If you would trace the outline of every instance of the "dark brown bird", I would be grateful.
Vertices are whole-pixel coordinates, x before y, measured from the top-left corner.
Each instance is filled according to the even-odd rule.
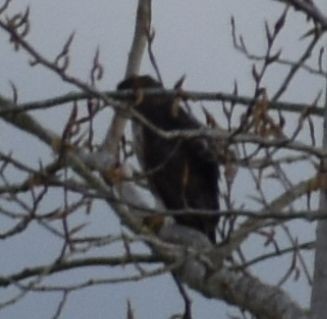
[[[142,141],[138,148],[138,155],[141,160],[145,172],[149,172],[148,179],[151,188],[161,200],[167,209],[172,210],[213,210],[218,211],[219,207],[218,197],[219,193],[218,184],[219,174],[217,160],[212,155],[209,139],[196,137],[198,138],[189,139],[181,138],[167,139],[158,135],[154,130],[138,122],[142,137]],[[118,84],[118,90],[131,89],[138,92],[134,108],[147,120],[157,127],[165,131],[196,129],[204,126],[183,109],[173,97],[143,96],[141,90],[147,88],[164,88],[161,84],[148,75],[131,77]],[[215,231],[219,216],[210,216],[202,214],[186,214],[173,217],[177,223],[196,229],[207,235],[212,242],[216,241]]]

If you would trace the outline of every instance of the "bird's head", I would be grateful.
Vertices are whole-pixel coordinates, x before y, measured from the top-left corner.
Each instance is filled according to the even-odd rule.
[[[137,90],[143,88],[162,88],[162,84],[159,82],[153,79],[151,76],[147,75],[142,75],[140,76],[134,75],[119,83],[117,87],[117,90],[121,90],[130,89]]]

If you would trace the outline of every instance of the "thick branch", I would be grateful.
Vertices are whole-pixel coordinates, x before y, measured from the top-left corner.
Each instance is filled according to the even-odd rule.
[[[314,283],[312,291],[311,302],[311,310],[313,315],[313,319],[321,319],[325,318],[327,311],[327,304],[322,297],[327,295],[327,275],[326,271],[327,259],[327,220],[322,220],[318,222],[316,232],[316,247],[314,269]],[[323,135],[322,148],[327,152],[327,79],[326,77],[325,107],[324,114],[323,131]],[[320,193],[320,197],[319,208],[326,211],[327,207],[327,189],[322,189]],[[321,162],[321,167],[323,176],[326,180],[327,164],[327,160],[325,157]]]
[[[272,319],[308,319],[303,310],[284,292],[279,288],[262,283],[260,280],[253,276],[231,271],[221,265],[221,257],[220,250],[212,249],[211,243],[202,239],[200,247],[195,250],[175,249],[169,252],[169,249],[162,250],[157,247],[153,248],[165,259],[174,255],[176,260],[185,259],[181,266],[175,272],[187,285],[209,298],[214,298],[221,299],[230,304],[238,306],[242,309],[247,310],[259,318]],[[178,231],[175,227],[181,228],[178,225],[174,226],[164,226],[158,235],[167,240],[174,240]],[[194,242],[201,238],[202,234],[197,234],[193,231]]]
[[[151,23],[151,0],[139,0],[138,5],[134,37],[128,61],[126,70],[125,77],[138,73],[140,68],[141,62],[146,45]],[[116,112],[103,142],[103,148],[111,154],[114,159],[117,155],[119,143],[123,134],[126,123],[126,119]]]

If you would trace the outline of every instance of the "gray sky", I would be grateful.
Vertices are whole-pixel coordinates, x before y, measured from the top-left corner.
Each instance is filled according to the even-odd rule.
[[[242,31],[246,42],[253,52],[260,54],[264,52],[265,45],[264,20],[274,21],[284,7],[272,1],[252,0],[201,0],[153,1],[153,25],[156,35],[153,49],[165,82],[169,88],[183,73],[187,75],[185,87],[190,89],[226,91],[232,92],[234,80],[238,82],[240,94],[252,95],[251,63],[232,48],[230,21],[231,13],[235,17],[238,31]],[[105,76],[99,87],[103,89],[113,89],[123,76],[133,33],[136,1],[76,0],[20,0],[12,2],[12,12],[27,5],[31,7],[31,33],[28,38],[47,57],[55,57],[71,32],[75,30],[76,34],[72,52],[72,61],[69,71],[86,81],[96,47],[100,46],[100,59],[105,68]],[[81,291],[71,297],[62,318],[124,318],[127,298],[131,300],[137,318],[167,318],[170,314],[181,310],[182,302],[169,276],[162,276],[134,283],[112,286],[104,286]],[[13,81],[18,88],[19,102],[43,99],[59,95],[76,89],[61,82],[57,76],[39,67],[29,68],[28,59],[22,52],[14,52],[8,41],[8,36],[0,31],[1,64],[0,93],[7,96],[11,94],[9,80]],[[58,243],[36,227],[13,241],[5,241],[0,244],[1,264],[1,274],[26,266],[45,262],[58,251]],[[39,158],[45,159],[52,156],[50,151],[32,138],[28,138],[0,122],[0,149],[13,151],[18,158],[23,156],[28,164],[37,165]],[[57,295],[30,294],[16,305],[0,312],[0,319],[15,318],[50,318],[59,300]],[[278,43],[278,48],[283,48],[283,57],[294,59],[298,57],[305,42],[298,42],[299,37],[306,31],[305,16],[291,12],[291,18]],[[293,83],[283,99],[294,101],[312,102],[324,83],[320,80],[303,72]],[[196,293],[192,293],[194,318],[223,318],[227,308],[219,302],[207,300]],[[115,234],[120,232],[120,224],[99,205],[97,210],[84,220],[93,222],[90,231],[105,233],[111,228]],[[64,125],[68,113],[61,110],[51,110],[35,114],[43,124],[56,131]],[[297,283],[287,284],[287,288],[301,304],[308,304],[309,292],[304,280]],[[268,94],[272,96],[285,70],[276,66],[267,75],[264,82],[268,89]],[[267,272],[264,264],[256,270],[269,282],[274,283],[281,273]],[[109,115],[98,120],[97,138],[100,142],[110,120]],[[57,276],[52,280],[71,280],[90,273],[88,269],[75,274]],[[298,223],[302,236],[312,238],[313,229]],[[142,68],[142,73],[154,73],[147,59]],[[248,254],[255,254],[260,247],[254,244],[247,247]],[[246,188],[242,185],[237,185],[237,195],[246,196]],[[308,177],[308,170],[295,171],[299,179]],[[49,200],[48,205],[55,205],[59,195],[55,194]],[[326,0],[315,1],[327,13]],[[8,291],[0,294],[1,301],[7,297]],[[110,274],[123,274],[119,271],[110,270]],[[101,269],[104,275],[109,273],[107,269]],[[276,268],[281,267],[279,261],[274,264]]]

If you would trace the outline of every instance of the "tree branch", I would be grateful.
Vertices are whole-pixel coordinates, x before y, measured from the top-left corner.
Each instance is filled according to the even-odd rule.
[[[327,16],[324,15],[319,8],[315,5],[313,1],[301,0],[274,0],[276,1],[288,4],[291,4],[296,10],[300,10],[317,23],[321,25],[321,27],[325,30],[327,30]]]
[[[151,0],[139,0],[138,4],[134,36],[125,74],[125,77],[131,76],[133,74],[138,74],[140,68],[141,62],[146,45],[147,41],[147,34],[149,33],[151,22]],[[113,158],[117,158],[118,147],[126,125],[126,119],[116,112],[113,118],[110,126],[104,139],[102,149],[107,151]]]
[[[233,103],[231,104],[247,107],[255,102],[254,98],[223,92],[202,92],[182,90],[145,89],[143,93],[147,96],[153,96],[164,97],[169,96],[180,97],[185,100],[198,101],[215,101]],[[0,116],[4,115],[7,113],[17,113],[49,108],[64,104],[85,100],[92,98],[95,95],[84,92],[79,93],[69,93],[61,96],[55,97],[49,99],[18,104],[15,109],[9,110],[0,110]],[[301,113],[309,110],[311,115],[323,116],[323,107],[318,105],[299,103],[285,102],[269,101],[269,109],[274,110],[285,111],[293,113]],[[114,107],[119,111],[119,102],[134,97],[134,92],[100,91],[98,96],[106,96],[105,102]]]

